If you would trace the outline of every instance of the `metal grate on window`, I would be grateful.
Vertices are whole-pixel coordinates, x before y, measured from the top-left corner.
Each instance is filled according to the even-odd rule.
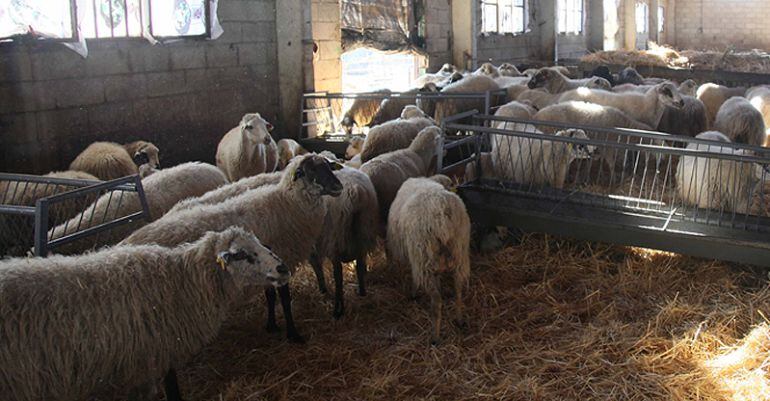
[[[157,38],[186,37],[208,37],[210,33],[210,8],[207,0],[79,0],[78,5],[85,8],[84,19],[81,24],[82,35],[87,39],[106,38],[121,38],[144,37],[146,32]]]

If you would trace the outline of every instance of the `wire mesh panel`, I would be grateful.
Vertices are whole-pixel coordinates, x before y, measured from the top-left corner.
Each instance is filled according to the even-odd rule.
[[[139,176],[131,176],[106,182],[15,174],[0,174],[0,257],[27,255],[34,247],[34,254],[41,256],[46,255],[49,250],[77,239],[87,237],[131,220],[147,216],[147,207]],[[61,235],[54,239],[52,228],[62,225],[67,227]],[[95,208],[97,200],[108,199],[106,208]],[[138,197],[142,200],[132,205],[125,200]]]
[[[622,234],[611,241],[643,246],[651,244],[643,237],[653,231],[658,235],[688,236],[692,238],[718,238],[736,242],[745,241],[770,251],[769,186],[770,149],[726,142],[626,129],[609,129],[539,121],[524,121],[479,114],[471,125],[448,123],[448,127],[469,131],[478,152],[459,162],[473,165],[472,172],[464,186],[472,192],[494,192],[506,195],[508,204],[499,205],[499,214],[514,204],[519,208],[515,213],[565,221],[579,221],[596,230],[608,225],[624,230],[641,230],[638,235],[625,239]],[[685,252],[690,248],[674,242],[654,247]],[[495,207],[483,206],[492,214]],[[589,231],[584,237],[595,237]],[[449,167],[442,164],[443,172]]]

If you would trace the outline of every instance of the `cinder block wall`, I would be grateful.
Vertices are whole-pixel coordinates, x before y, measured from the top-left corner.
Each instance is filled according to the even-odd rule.
[[[318,49],[313,56],[314,90],[319,91],[340,92],[342,87],[341,81],[342,69],[340,58],[342,54],[340,19],[340,6],[338,0],[312,0],[311,6],[312,12],[311,20],[312,26],[312,38]]]
[[[141,39],[125,39],[89,41],[89,56],[85,59],[58,44],[32,46],[0,43],[0,171],[42,173],[67,168],[70,161],[91,142],[99,140],[126,142],[141,138],[154,142],[161,148],[163,165],[171,165],[190,160],[213,162],[217,144],[223,134],[238,123],[244,112],[259,112],[269,120],[278,123],[279,104],[276,53],[275,0],[220,0],[219,17],[225,33],[214,41],[184,41],[156,47]]]
[[[452,30],[452,17],[451,13],[452,7],[450,0],[430,0],[425,2],[426,38],[426,44],[428,55],[428,71],[433,72],[437,70],[445,63],[451,63],[452,59],[452,46],[451,42]]]
[[[759,48],[767,50],[770,46],[770,25],[766,22],[770,13],[770,0],[675,0],[675,38],[670,38],[678,48],[717,48],[721,49],[731,46],[741,49]]]

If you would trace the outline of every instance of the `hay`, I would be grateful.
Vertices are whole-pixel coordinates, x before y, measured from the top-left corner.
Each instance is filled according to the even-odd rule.
[[[749,51],[736,51],[731,49],[724,51],[710,51],[688,50],[678,51],[670,47],[650,43],[650,50],[637,50],[601,51],[589,54],[581,58],[582,62],[593,64],[620,65],[636,67],[641,66],[646,66],[672,68],[683,68],[699,70],[717,70],[752,73],[770,73],[770,54],[756,49]]]
[[[304,267],[294,279],[295,310],[298,326],[309,342],[304,346],[287,344],[279,334],[266,334],[262,328],[265,316],[261,297],[236,309],[216,341],[179,372],[182,389],[187,400],[439,400],[689,400],[752,401],[767,400],[770,383],[770,329],[764,316],[770,309],[770,294],[764,279],[751,272],[716,263],[659,252],[554,239],[541,235],[525,236],[521,243],[488,256],[473,256],[473,273],[466,301],[470,327],[461,330],[449,323],[444,331],[444,342],[438,347],[429,347],[428,299],[408,300],[408,274],[388,267],[380,251],[372,259],[368,297],[355,296],[353,268],[346,268],[346,317],[339,321],[331,319],[331,298],[318,294],[311,269]]]

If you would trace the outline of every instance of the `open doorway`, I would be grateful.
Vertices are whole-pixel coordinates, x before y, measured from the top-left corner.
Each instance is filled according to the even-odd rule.
[[[620,42],[621,38],[618,37],[619,31],[619,12],[620,0],[603,0],[604,22],[604,28],[603,49],[607,51],[616,50],[622,47]]]
[[[354,93],[369,92],[387,88],[392,91],[405,91],[411,89],[414,81],[420,74],[423,57],[412,53],[401,53],[383,52],[368,48],[360,48],[344,53],[341,58],[342,70],[342,90],[346,93]]]

